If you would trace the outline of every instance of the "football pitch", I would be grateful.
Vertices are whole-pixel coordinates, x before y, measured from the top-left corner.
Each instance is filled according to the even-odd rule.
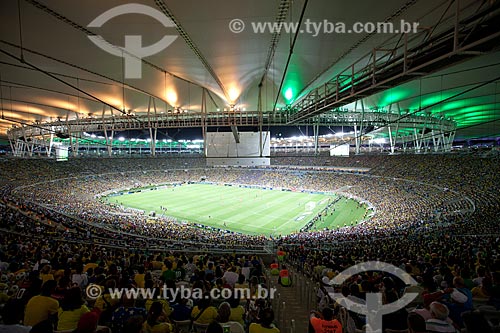
[[[143,210],[148,214],[154,211],[158,215],[173,217],[181,221],[185,221],[247,234],[284,235],[298,231],[326,208],[330,203],[330,206],[313,226],[311,230],[318,230],[326,228],[332,229],[357,223],[365,216],[366,206],[361,206],[353,199],[341,198],[336,202],[336,195],[296,192],[210,184],[188,184],[180,186],[159,188],[154,190],[144,189],[138,192],[106,197],[107,202],[133,208]]]

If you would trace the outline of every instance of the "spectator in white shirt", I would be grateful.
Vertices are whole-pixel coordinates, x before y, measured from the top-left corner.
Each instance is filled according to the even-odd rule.
[[[83,273],[83,266],[79,265],[76,269],[76,271],[72,276],[72,283],[77,286],[83,289],[88,285],[88,277],[86,273]]]
[[[457,329],[447,321],[449,315],[449,311],[446,305],[438,302],[432,302],[430,306],[430,311],[433,318],[426,320],[426,328],[428,332],[445,333],[458,333]]]

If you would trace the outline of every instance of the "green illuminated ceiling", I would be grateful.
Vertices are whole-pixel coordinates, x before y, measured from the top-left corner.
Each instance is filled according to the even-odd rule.
[[[302,78],[301,71],[295,64],[291,64],[288,71],[281,90],[281,94],[284,100],[287,105],[291,104],[295,99],[300,91],[304,83]],[[285,105],[281,105],[282,108]]]
[[[409,112],[417,115],[430,114],[437,116],[441,116],[447,119],[452,119],[457,122],[458,132],[460,136],[460,129],[468,129],[481,126],[481,131],[488,131],[483,133],[478,133],[478,137],[482,135],[500,135],[500,87],[498,83],[492,83],[474,91],[463,93],[476,85],[469,85],[459,88],[455,88],[430,92],[420,95],[415,83],[410,83],[399,86],[370,97],[366,98],[364,107],[388,111],[390,107],[392,112],[398,111],[398,106],[404,113]],[[422,79],[422,83],[425,83],[425,79]]]
[[[500,82],[498,78],[500,71],[500,52],[497,52],[474,58],[473,59],[425,76],[415,76],[414,80],[363,98],[365,108],[371,110],[378,110],[382,112],[396,112],[401,109],[402,114],[409,113],[419,115],[429,114],[447,119],[452,119],[457,122],[457,138],[500,136]],[[343,107],[351,110],[355,109],[355,102]],[[360,110],[361,104],[357,103],[356,108]]]

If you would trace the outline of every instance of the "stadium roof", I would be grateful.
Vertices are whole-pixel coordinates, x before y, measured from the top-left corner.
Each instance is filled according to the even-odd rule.
[[[152,96],[160,110],[179,108],[190,111],[200,111],[204,89],[206,94],[208,112],[233,106],[246,110],[256,110],[258,106],[259,84],[262,83],[262,102],[264,111],[279,107],[294,103],[388,40],[391,36],[397,40],[399,35],[384,34],[315,32],[313,24],[329,22],[350,27],[356,22],[419,22],[421,27],[431,26],[444,17],[437,29],[444,29],[453,25],[453,8],[448,1],[420,0],[387,0],[383,2],[358,0],[348,1],[316,0],[279,1],[275,0],[230,1],[168,0],[136,0],[133,6],[123,7],[121,14],[109,12],[108,18],[101,15],[125,2],[116,0],[101,1],[33,0],[2,0],[0,4],[0,73],[2,118],[0,122],[0,137],[16,121],[24,122],[45,121],[59,117],[64,118],[86,117],[90,114],[101,115],[104,105],[115,107],[115,112],[145,113]],[[399,107],[409,110],[428,107],[430,112],[457,120],[462,138],[500,135],[500,87],[496,78],[500,72],[500,53],[488,53],[433,73],[365,98],[365,106],[374,109],[385,109],[392,103],[400,102]],[[165,36],[174,36],[170,45],[142,59],[140,78],[130,78],[132,72],[124,73],[125,59],[108,52],[123,52],[118,46],[124,46],[126,35],[143,37],[129,37],[129,44],[136,40],[138,47],[154,45]],[[259,22],[299,22],[303,13],[301,28],[306,28],[306,21],[311,22],[307,31],[296,35],[283,30],[281,34],[257,33],[252,28]],[[460,5],[468,14],[480,10],[484,1],[460,0]],[[171,27],[160,18],[137,14],[146,7],[139,5],[145,5],[168,17]],[[101,35],[111,49],[105,51],[93,43],[89,36]],[[237,34],[229,28],[240,29],[242,21],[246,28]],[[289,51],[296,36],[292,55]]]

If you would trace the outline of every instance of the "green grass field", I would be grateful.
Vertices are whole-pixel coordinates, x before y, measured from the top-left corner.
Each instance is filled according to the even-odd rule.
[[[147,189],[140,192],[120,195],[105,198],[108,202],[146,211],[148,214],[154,210],[158,215],[167,215],[178,219],[247,234],[284,235],[298,231],[311,220],[331,202],[335,200],[336,196],[330,195],[292,192],[207,184],[190,184],[175,187],[152,190]],[[341,226],[354,224],[363,218],[367,207],[359,207],[356,201],[349,199],[341,198],[328,212],[321,221],[317,221],[312,229],[335,228]],[[160,206],[167,207],[166,211],[161,210]]]

